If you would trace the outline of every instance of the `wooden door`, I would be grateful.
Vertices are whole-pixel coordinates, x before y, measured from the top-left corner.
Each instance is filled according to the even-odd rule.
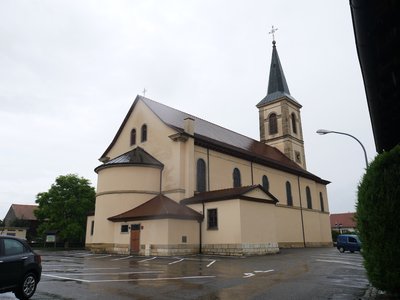
[[[140,249],[140,224],[132,224],[131,227],[131,234],[130,245],[131,253],[134,254],[138,254]]]

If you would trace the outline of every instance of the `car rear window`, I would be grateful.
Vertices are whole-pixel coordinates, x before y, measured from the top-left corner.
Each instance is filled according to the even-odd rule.
[[[16,240],[12,239],[4,239],[4,255],[7,256],[15,255],[24,253],[26,250],[25,246],[20,242]]]
[[[349,242],[352,243],[357,243],[357,240],[353,237],[349,237]]]

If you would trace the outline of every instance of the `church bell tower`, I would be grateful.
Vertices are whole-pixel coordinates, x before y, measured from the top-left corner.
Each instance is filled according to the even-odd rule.
[[[260,141],[269,145],[277,148],[293,161],[306,170],[306,164],[300,110],[302,106],[291,96],[289,90],[283,71],[278,54],[275,40],[273,40],[272,55],[267,95],[256,105],[259,110]]]

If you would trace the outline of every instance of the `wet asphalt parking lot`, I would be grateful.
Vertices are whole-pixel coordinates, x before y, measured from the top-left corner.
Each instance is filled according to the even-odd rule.
[[[365,292],[368,284],[360,253],[340,253],[336,248],[309,248],[307,249],[282,249],[280,254],[254,257],[228,257],[206,256],[168,257],[144,257],[125,255],[94,254],[84,251],[38,251],[42,256],[43,273],[33,300],[70,299],[122,300],[127,299],[360,299]],[[0,299],[16,299],[12,293],[0,294]]]

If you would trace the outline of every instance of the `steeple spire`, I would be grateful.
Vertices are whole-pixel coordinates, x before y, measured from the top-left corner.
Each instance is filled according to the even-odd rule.
[[[300,114],[301,105],[291,96],[280,61],[276,47],[276,43],[274,34],[277,29],[272,27],[271,33],[273,38],[272,45],[272,53],[267,94],[257,105],[259,112],[260,136],[260,141],[277,148],[288,157],[304,169],[306,169],[305,153]]]
[[[286,97],[293,101],[297,102],[290,94],[288,86],[281,64],[278,53],[276,47],[276,42],[274,38],[272,42],[273,47],[272,54],[270,69],[268,87],[267,95],[256,105],[259,107],[282,97]],[[272,34],[276,31],[273,27]]]

